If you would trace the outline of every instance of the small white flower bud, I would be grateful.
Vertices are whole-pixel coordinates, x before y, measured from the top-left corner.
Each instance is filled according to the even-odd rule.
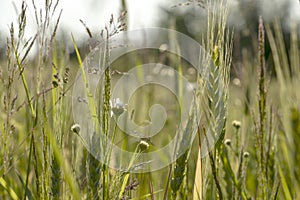
[[[231,146],[231,140],[229,139],[227,139],[224,141],[225,145],[230,146]]]
[[[139,144],[139,147],[141,151],[144,151],[148,149],[149,147],[149,143],[147,141],[143,140],[141,140]]]
[[[79,134],[80,130],[80,125],[79,124],[75,124],[71,127],[71,131],[77,134]]]
[[[248,158],[250,155],[250,153],[248,152],[244,152],[243,154],[244,158]]]
[[[235,119],[232,123],[233,126],[237,129],[239,129],[241,126],[241,122],[236,120]]]
[[[115,98],[117,99],[113,99],[111,102],[110,100],[112,115],[116,115],[114,116],[119,117],[126,109],[124,104],[119,98]]]

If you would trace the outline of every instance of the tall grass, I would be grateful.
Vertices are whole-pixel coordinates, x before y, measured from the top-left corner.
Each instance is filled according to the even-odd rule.
[[[63,12],[58,10],[59,1],[47,0],[42,8],[38,8],[34,2],[22,2],[17,23],[12,23],[9,29],[10,34],[7,39],[5,60],[0,60],[0,142],[0,199],[231,199],[298,199],[300,184],[299,149],[300,135],[300,94],[297,88],[300,83],[298,25],[291,23],[290,49],[287,48],[279,20],[265,23],[262,17],[257,19],[259,23],[257,41],[257,59],[252,59],[247,56],[247,50],[243,51],[243,68],[237,83],[230,75],[233,58],[231,52],[234,47],[232,42],[233,32],[226,28],[228,9],[226,1],[221,0],[204,2],[200,1],[195,2],[199,11],[207,14],[207,33],[199,39],[210,56],[211,65],[205,74],[198,77],[197,84],[198,88],[197,97],[204,115],[198,128],[199,140],[194,142],[188,150],[169,166],[158,171],[140,174],[129,173],[134,162],[142,153],[166,143],[162,141],[152,145],[150,140],[144,139],[133,144],[130,140],[122,138],[123,134],[117,127],[111,116],[112,106],[111,92],[115,69],[112,63],[104,72],[103,87],[100,92],[104,98],[96,103],[86,77],[82,61],[86,53],[77,47],[77,36],[70,33],[69,41],[72,45],[77,58],[70,58],[65,42],[56,36],[59,30],[59,23]],[[80,124],[74,124],[71,112],[71,91],[77,70],[81,70],[81,77],[85,85],[87,101],[96,129],[101,130],[116,143],[123,143],[122,148],[132,145],[134,155],[127,170],[117,171],[100,162],[84,148]],[[122,12],[119,18],[112,17],[103,32],[101,41],[107,42],[113,35],[126,30],[127,20],[126,12]],[[34,16],[37,27],[36,34],[26,39],[28,9],[27,4],[31,3],[34,9]],[[271,75],[268,69],[271,64],[265,61],[265,44],[270,44],[275,72]],[[143,64],[152,59],[155,55],[150,51],[134,64]],[[176,58],[171,60],[177,66],[180,73],[185,74],[184,61]],[[111,161],[111,147],[96,141],[107,153],[107,161]],[[110,44],[106,43],[105,65],[110,65]],[[92,42],[97,34],[81,21]],[[174,9],[183,9],[194,4],[190,1],[175,5]],[[190,119],[184,132],[187,137],[191,134]],[[33,57],[29,57],[34,49],[38,53]],[[181,91],[181,82],[179,78],[176,83]],[[127,8],[126,1],[122,1],[123,9]],[[205,157],[205,146],[210,149]],[[138,113],[132,118],[143,116]],[[177,28],[173,22],[172,28]],[[191,119],[195,113],[193,109]],[[203,81],[206,76],[208,81]]]
[[[205,50],[209,53],[212,64],[208,63],[210,67],[207,72],[208,79],[203,91],[200,91],[200,101],[204,102],[204,106],[203,106],[205,122],[204,128],[199,128],[200,142],[198,158],[194,191],[194,199],[206,199],[207,192],[206,183],[208,181],[207,172],[203,167],[202,158],[205,153],[200,150],[204,145],[209,152],[213,142],[216,143],[216,148],[212,151],[208,153],[211,167],[211,171],[215,185],[212,189],[213,193],[216,194],[215,198],[223,199],[224,197],[221,187],[218,173],[219,169],[218,168],[220,159],[219,157],[221,153],[220,148],[220,144],[223,142],[225,134],[225,128],[227,117],[227,110],[228,88],[230,79],[229,74],[230,72],[231,58],[232,40],[230,31],[226,30],[226,23],[228,8],[226,2],[222,1],[213,2],[208,0],[207,7],[207,37],[204,42]],[[200,82],[198,87],[203,88]]]

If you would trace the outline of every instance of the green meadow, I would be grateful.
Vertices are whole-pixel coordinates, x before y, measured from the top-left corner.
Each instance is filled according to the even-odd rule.
[[[129,52],[110,63],[110,53],[114,48],[108,41],[127,31],[128,17],[131,11],[126,12],[126,0],[122,1],[122,10],[118,16],[113,16],[100,26],[104,29],[93,30],[82,20],[82,29],[87,32],[84,40],[74,33],[68,32],[61,33],[60,21],[63,16],[63,10],[56,9],[59,1],[45,0],[45,5],[41,9],[37,8],[34,1],[23,1],[18,14],[18,21],[13,23],[7,28],[9,33],[5,40],[5,48],[1,48],[0,67],[0,199],[115,199],[123,200],[156,199],[172,200],[259,199],[265,200],[274,199],[300,199],[300,48],[299,35],[300,25],[291,20],[283,22],[280,18],[266,19],[258,13],[254,18],[254,33],[244,38],[245,32],[253,29],[237,30],[226,23],[230,11],[225,0],[190,1],[179,3],[169,3],[172,9],[181,10],[190,9],[201,14],[201,19],[193,19],[194,24],[203,26],[203,32],[198,34],[189,34],[180,16],[169,13],[168,18],[162,22],[164,27],[187,34],[201,45],[207,54],[209,59],[207,70],[200,74],[195,70],[190,62],[168,51],[167,47],[163,46],[159,49],[147,49]],[[190,143],[174,161],[159,169],[133,173],[135,159],[146,153],[153,152],[164,147],[175,137],[181,119],[182,103],[168,88],[150,84],[137,89],[128,102],[120,102],[114,98],[113,92],[119,80],[134,66],[140,66],[148,63],[158,63],[169,66],[193,84],[194,96],[193,102],[198,106],[191,105],[190,115],[183,127],[183,136],[176,139],[180,149],[186,142]],[[96,132],[100,130],[120,149],[131,152],[132,157],[126,158],[130,163],[125,170],[117,170],[102,162],[87,147],[87,140],[83,134],[85,124],[78,124],[73,117],[75,112],[80,115],[80,110],[74,109],[74,97],[76,101],[85,103],[91,116],[90,120]],[[163,106],[167,115],[166,123],[157,135],[145,138],[130,136],[115,122],[124,112],[128,113],[130,119],[140,126],[145,126],[162,120],[164,116],[151,114],[151,108],[155,103]],[[101,54],[105,68],[95,91],[90,91],[85,59],[90,57],[96,46],[106,44]],[[105,144],[102,139],[95,136],[92,140],[100,154],[105,153],[106,163],[123,163],[114,157],[111,145]],[[158,67],[157,75],[167,74],[172,77],[180,98],[187,89],[180,77]],[[86,98],[79,99],[74,96],[74,84],[81,77],[82,88],[86,93]],[[34,15],[37,29],[36,33],[28,37],[28,15]],[[136,68],[140,81],[149,78],[143,68]],[[121,89],[125,95],[129,90],[130,85],[123,84]],[[33,5],[34,13],[28,13],[27,4]],[[208,133],[214,138],[214,143],[209,145]],[[203,156],[203,146],[212,146]],[[197,109],[202,117],[196,118]],[[196,120],[197,127],[190,125]],[[193,55],[196,59],[204,55]],[[172,41],[177,44],[176,37]],[[145,161],[141,167],[149,162]]]

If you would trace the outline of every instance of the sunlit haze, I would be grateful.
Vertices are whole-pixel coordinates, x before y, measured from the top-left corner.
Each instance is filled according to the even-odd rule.
[[[69,32],[73,32],[77,34],[82,34],[86,31],[79,21],[81,19],[93,30],[99,30],[104,27],[105,23],[108,23],[111,15],[117,16],[120,12],[121,8],[121,1],[98,0],[80,0],[76,1],[70,0],[61,0],[58,7],[58,12],[55,13],[58,15],[60,9],[63,9],[60,26],[60,30],[66,30]],[[129,15],[129,29],[132,29],[150,26],[155,26],[157,21],[159,20],[159,16],[157,13],[158,7],[163,5],[165,1],[153,0],[149,1],[143,0],[135,1],[137,0],[127,0],[127,8]],[[1,13],[0,24],[0,32],[8,33],[11,22],[17,22],[17,10],[20,11],[21,5],[21,0],[12,1],[8,0],[1,0],[0,13]],[[28,7],[27,22],[29,29],[27,33],[29,34],[35,30],[34,11],[31,1],[26,1]],[[37,3],[45,1],[36,1],[37,7],[42,8],[44,7],[43,3]]]
[[[111,14],[118,16],[121,10],[121,0],[79,0],[75,1],[71,0],[60,0],[59,5],[56,12],[56,16],[53,17],[53,26],[55,22],[61,9],[62,9],[62,15],[60,23],[59,30],[68,33],[72,32],[75,36],[79,37],[85,34],[85,29],[79,20],[83,20],[89,28],[93,31],[99,32],[109,21]],[[127,0],[128,20],[128,30],[146,27],[154,27],[159,26],[159,22],[166,17],[160,8],[169,8],[176,3],[185,1],[173,1],[151,0]],[[0,0],[0,11],[1,15],[0,20],[0,44],[2,47],[5,41],[4,38],[8,35],[10,25],[13,21],[15,24],[15,29],[17,29],[17,23],[18,13],[20,12],[22,0]],[[299,22],[300,16],[300,5],[298,0],[276,0],[272,1],[264,0],[260,2],[261,10],[264,14],[266,18],[270,18],[275,14],[273,13],[279,14],[282,9],[283,2],[289,1],[289,14],[285,16],[287,23],[290,19],[294,19]],[[243,17],[242,10],[238,7],[239,1],[235,0],[230,0],[229,23],[234,25],[237,29],[245,27],[245,20]],[[32,5],[32,0],[27,0],[27,22],[25,36],[32,36],[37,30],[34,14],[34,9]],[[44,7],[44,1],[40,0],[35,0],[38,10]]]

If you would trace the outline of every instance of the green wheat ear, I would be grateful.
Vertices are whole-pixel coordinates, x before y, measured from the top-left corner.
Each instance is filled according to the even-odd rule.
[[[186,168],[190,150],[189,148],[184,151],[184,152],[176,161],[176,163],[174,169],[172,178],[170,184],[172,192],[172,199],[176,199],[179,192],[183,184],[183,181],[186,175]],[[179,144],[177,153],[178,152],[182,152],[184,150],[180,149],[186,147],[186,143],[191,144],[188,146],[191,146],[193,127],[194,120],[195,114],[194,116],[195,109],[193,109],[191,114],[188,120],[188,122],[182,135],[183,135]]]
[[[228,12],[228,6],[226,1],[218,0],[215,2],[208,0],[207,5],[208,3],[207,34],[206,42],[204,40],[204,46],[210,56],[212,63],[204,76],[208,78],[204,85],[204,89],[200,91],[199,100],[201,106],[204,112],[204,121],[207,123],[204,135],[209,134],[213,137],[216,143],[215,147],[209,155],[214,184],[212,184],[212,191],[215,191],[216,195],[215,197],[223,197],[218,169],[219,151],[224,139],[226,131],[225,127],[227,116],[227,103],[229,91],[230,72],[230,68],[232,56],[232,32],[226,29],[226,23]],[[195,182],[201,182],[194,186],[194,199],[204,199],[207,188],[203,186],[203,182],[213,182],[206,179],[212,176],[207,175],[209,172],[203,169],[201,157],[201,153],[199,150],[198,157],[198,162],[196,170],[196,174],[199,180],[195,180]],[[207,143],[207,146],[212,146],[208,142],[207,137],[203,137],[199,136],[205,140],[200,142],[202,145]],[[201,194],[197,193],[201,190]],[[199,87],[203,87],[200,84]]]
[[[215,46],[212,51],[212,57],[211,55],[212,59],[212,60],[214,64],[216,67],[220,65],[219,50],[220,50],[218,46]]]

